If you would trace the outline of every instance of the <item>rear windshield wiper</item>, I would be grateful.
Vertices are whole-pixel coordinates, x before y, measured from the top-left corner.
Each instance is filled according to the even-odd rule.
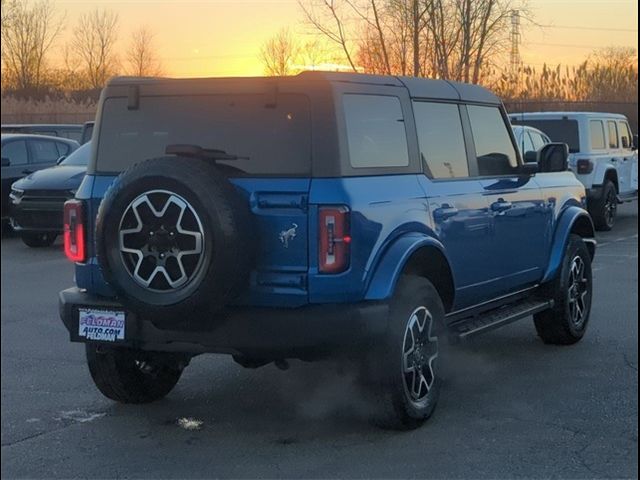
[[[223,161],[232,160],[249,160],[249,157],[230,154],[223,150],[203,148],[201,146],[189,144],[172,144],[166,146],[165,153],[171,155],[178,155],[188,157],[218,161],[219,160]]]

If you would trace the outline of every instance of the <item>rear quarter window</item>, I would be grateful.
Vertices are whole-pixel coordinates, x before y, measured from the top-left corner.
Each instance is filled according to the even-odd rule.
[[[241,174],[299,176],[309,175],[311,170],[311,133],[309,100],[305,95],[280,93],[275,106],[268,105],[264,95],[253,94],[141,97],[138,110],[127,110],[127,98],[107,98],[103,104],[100,130],[97,138],[98,148],[95,170],[99,172],[118,172],[128,168],[131,164],[151,158],[165,156],[166,146],[174,144],[188,144],[210,149],[215,149],[244,158],[236,160],[216,162],[235,168]]]
[[[350,163],[353,168],[394,167],[409,166],[409,158],[404,119],[399,98],[392,96],[349,94],[344,94],[343,101]]]

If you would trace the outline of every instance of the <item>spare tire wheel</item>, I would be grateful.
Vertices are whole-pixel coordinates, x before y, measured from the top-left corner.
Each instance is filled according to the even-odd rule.
[[[104,277],[126,307],[162,328],[181,327],[201,328],[211,324],[211,316],[231,300],[247,280],[253,254],[249,204],[214,164],[198,159],[179,157],[162,157],[137,163],[121,174],[106,192],[98,210],[96,230],[97,259]]]

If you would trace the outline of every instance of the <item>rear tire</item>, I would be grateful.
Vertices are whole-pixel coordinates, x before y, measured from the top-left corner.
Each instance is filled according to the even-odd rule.
[[[37,248],[48,247],[52,245],[55,241],[57,237],[57,234],[48,232],[24,232],[21,234],[21,238],[24,244],[32,248]]]
[[[596,229],[600,231],[609,231],[614,227],[617,211],[617,194],[615,185],[610,180],[606,180],[603,185],[601,198],[591,201],[589,207],[589,212],[591,215]]]
[[[86,343],[86,350],[87,363],[93,380],[96,386],[104,396],[121,403],[149,403],[162,398],[168,394],[178,382],[186,363],[180,360],[178,356],[167,353],[152,353],[126,348],[114,348],[98,344]]]
[[[589,319],[593,294],[592,282],[591,258],[583,239],[576,235],[571,235],[563,258],[561,270],[557,278],[546,287],[549,297],[554,299],[555,303],[553,308],[534,315],[534,321],[537,332],[544,343],[566,345],[577,343],[585,334]]]
[[[443,323],[445,313],[442,301],[434,286],[426,278],[410,275],[403,275],[398,282],[395,295],[390,304],[386,335],[370,352],[365,364],[365,381],[376,402],[377,411],[373,419],[374,423],[384,428],[403,430],[415,429],[424,423],[434,412],[439,396],[441,383],[439,375],[438,334]]]

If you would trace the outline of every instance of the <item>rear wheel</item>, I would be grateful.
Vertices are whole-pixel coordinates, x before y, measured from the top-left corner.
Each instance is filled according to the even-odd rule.
[[[589,210],[593,220],[596,229],[602,231],[608,231],[612,229],[615,223],[617,212],[617,204],[618,206],[616,187],[610,180],[606,180],[603,186],[601,198],[598,199],[591,202]]]
[[[168,394],[177,383],[187,362],[185,358],[171,353],[147,352],[125,348],[114,348],[98,344],[86,343],[86,350],[87,361],[93,381],[102,394],[111,399],[123,403],[148,403],[162,398]]]
[[[52,245],[55,241],[57,237],[57,234],[48,232],[24,232],[21,234],[21,238],[24,244],[30,247],[35,248],[48,247]]]
[[[535,327],[539,336],[545,343],[554,344],[573,344],[579,341],[585,334],[590,315],[592,296],[592,280],[591,259],[584,241],[578,235],[571,235],[564,256],[561,270],[556,280],[547,286],[548,295],[555,300],[554,308],[539,313],[534,316]]]
[[[387,330],[385,337],[378,347],[373,349],[367,361],[365,377],[376,402],[377,411],[373,421],[382,427],[405,430],[416,428],[431,416],[438,401],[440,389],[439,366],[439,345],[438,332],[444,320],[444,306],[435,288],[426,278],[410,275],[403,275],[398,283],[397,292],[390,305]]]

